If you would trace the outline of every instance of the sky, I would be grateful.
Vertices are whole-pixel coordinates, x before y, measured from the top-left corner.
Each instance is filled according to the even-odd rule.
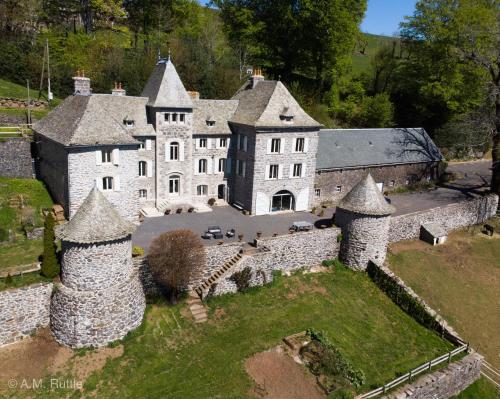
[[[368,0],[368,7],[366,15],[361,27],[362,31],[374,34],[386,35],[390,36],[396,33],[399,27],[399,23],[403,21],[405,15],[412,15],[416,4],[416,0]],[[208,0],[200,0],[201,3],[208,3]]]

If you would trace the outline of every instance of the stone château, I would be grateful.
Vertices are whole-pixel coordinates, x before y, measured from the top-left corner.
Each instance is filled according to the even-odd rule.
[[[423,129],[395,129],[321,130],[322,126],[304,111],[282,82],[265,79],[260,70],[256,70],[230,100],[201,100],[198,93],[186,90],[170,58],[159,60],[140,97],[127,96],[125,90],[118,85],[110,94],[92,94],[90,78],[74,76],[75,92],[44,119],[34,126],[37,151],[37,169],[56,201],[63,205],[69,219],[75,214],[94,185],[98,187],[124,218],[136,221],[141,211],[146,215],[174,210],[183,205],[201,209],[211,197],[223,203],[229,203],[254,215],[260,215],[283,211],[305,211],[324,201],[339,201],[368,171],[374,176],[379,189],[396,187],[424,179],[436,179],[441,154]]]

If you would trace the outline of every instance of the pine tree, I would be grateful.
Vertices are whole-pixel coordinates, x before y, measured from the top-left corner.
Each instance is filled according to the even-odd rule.
[[[57,258],[56,250],[54,229],[55,225],[55,221],[53,216],[50,212],[45,219],[44,240],[44,246],[42,260],[41,272],[43,276],[50,278],[56,277],[59,273],[60,269]]]

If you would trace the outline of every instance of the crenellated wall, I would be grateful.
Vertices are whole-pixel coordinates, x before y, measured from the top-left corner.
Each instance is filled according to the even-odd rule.
[[[53,287],[53,283],[42,283],[20,288],[0,291],[0,346],[18,341],[30,335],[39,328],[48,326],[50,317],[49,314],[52,291]]]

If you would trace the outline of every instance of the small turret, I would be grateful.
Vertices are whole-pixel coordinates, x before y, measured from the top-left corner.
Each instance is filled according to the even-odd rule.
[[[390,215],[396,210],[393,206],[387,203],[372,177],[369,173],[344,197],[337,207],[335,222],[342,230],[342,239],[340,251],[340,259],[348,266],[356,270],[366,270],[369,260],[379,264],[384,262],[386,256],[390,223]]]

